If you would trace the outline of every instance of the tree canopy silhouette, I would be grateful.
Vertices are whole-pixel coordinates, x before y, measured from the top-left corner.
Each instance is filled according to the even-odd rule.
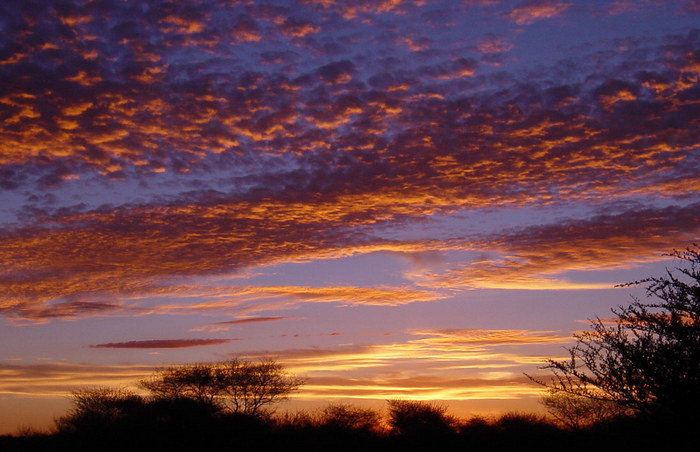
[[[225,411],[253,415],[261,414],[264,409],[274,403],[285,399],[304,383],[304,379],[288,374],[281,364],[271,360],[263,360],[256,362],[233,359],[225,362],[208,364],[204,363],[171,367],[160,370],[150,378],[139,382],[140,386],[149,391],[157,398],[173,399],[180,398],[188,398],[207,403],[215,404]]]
[[[687,266],[667,271],[666,276],[649,278],[622,285],[626,286],[645,284],[647,296],[656,300],[645,303],[636,298],[629,306],[612,309],[615,319],[605,320],[598,318],[592,322],[591,330],[576,334],[577,343],[569,349],[570,359],[564,361],[550,360],[544,368],[554,373],[551,382],[538,382],[547,386],[550,394],[562,394],[572,396],[571,400],[600,401],[617,405],[621,411],[627,411],[667,422],[697,422],[696,410],[700,399],[700,271],[700,253],[695,249],[689,248],[684,251],[675,251],[671,254]]]

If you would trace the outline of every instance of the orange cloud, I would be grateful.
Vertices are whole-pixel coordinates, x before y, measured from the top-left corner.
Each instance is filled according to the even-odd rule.
[[[145,365],[107,365],[72,363],[17,364],[0,363],[0,394],[33,395],[53,395],[68,396],[71,392],[86,386],[133,386],[139,380],[144,378],[153,372],[153,367]]]
[[[569,336],[564,337],[559,335],[555,335],[552,331],[507,330],[462,329],[443,329],[441,330],[420,330],[412,331],[412,334],[420,336],[430,336],[417,341],[422,343],[431,344],[492,345],[527,345],[543,343],[563,343],[571,341]]]
[[[292,396],[292,403],[319,400],[326,402],[333,399],[382,400],[397,398],[420,400],[515,400],[525,397],[535,397],[541,395],[541,387],[534,384],[521,374],[513,375],[494,375],[484,378],[431,375],[369,375],[362,377],[345,377],[341,375],[311,376],[300,391]],[[157,368],[149,366],[126,365],[112,366],[69,363],[51,363],[38,365],[24,365],[0,364],[0,393],[9,396],[68,397],[74,390],[102,386],[135,388],[136,382],[152,374]]]
[[[493,35],[488,35],[478,41],[478,50],[482,53],[486,54],[507,52],[513,48],[513,44],[501,38],[499,38]]]
[[[142,208],[129,211],[78,213],[60,218],[61,227],[47,227],[6,232],[3,236],[0,257],[6,263],[0,283],[0,310],[7,315],[36,319],[65,318],[124,312],[183,312],[193,309],[223,309],[253,300],[288,298],[287,306],[302,302],[324,302],[390,306],[445,298],[443,293],[406,287],[309,287],[287,286],[253,287],[191,287],[173,284],[182,275],[201,276],[223,274],[244,268],[309,259],[327,259],[377,251],[413,252],[446,249],[477,249],[496,254],[462,265],[440,274],[425,273],[413,275],[419,283],[435,287],[484,287],[550,289],[602,288],[608,285],[571,282],[557,275],[573,270],[596,270],[652,260],[680,243],[689,243],[698,236],[697,205],[636,210],[467,240],[398,242],[348,235],[349,228],[371,226],[377,221],[374,212],[364,217],[367,207],[388,216],[429,214],[436,204],[404,197],[397,205],[398,196],[339,204],[304,205],[262,202],[233,204],[185,205],[168,208]],[[147,309],[127,301],[145,297],[174,296],[200,297],[192,306],[165,304]]]
[[[418,330],[409,333],[407,341],[369,345],[340,346],[328,349],[295,349],[261,353],[253,352],[236,353],[239,358],[254,359],[272,356],[295,374],[309,377],[309,382],[298,396],[302,399],[312,399],[324,394],[329,397],[385,398],[404,396],[415,398],[472,399],[485,398],[512,398],[536,392],[534,388],[520,372],[543,362],[544,357],[539,355],[517,354],[499,351],[505,345],[541,345],[561,343],[562,339],[551,332],[520,330],[453,330]],[[37,365],[25,365],[0,363],[0,393],[15,394],[65,394],[84,385],[131,385],[154,371],[152,367],[140,365],[105,366],[70,363],[52,363]],[[131,341],[93,345],[92,348],[171,348],[223,344],[233,339],[172,340]],[[505,389],[501,396],[497,396],[496,387]]]
[[[700,233],[700,217],[697,203],[679,207],[654,208],[628,210],[615,215],[604,215],[585,220],[523,229],[473,242],[472,249],[480,249],[497,254],[493,257],[485,256],[442,273],[418,273],[414,276],[428,285],[459,287],[549,290],[603,289],[612,287],[615,283],[592,283],[571,281],[560,275],[573,271],[598,271],[604,269],[625,268],[646,262],[662,260],[662,255],[680,244],[691,244]]]
[[[249,286],[219,287],[206,282],[203,286],[172,284],[176,275],[204,275],[275,262],[319,257],[330,258],[382,249],[411,250],[412,244],[377,246],[373,244],[353,246],[343,243],[340,236],[335,244],[316,241],[318,247],[309,247],[306,239],[296,243],[288,240],[286,249],[279,247],[277,222],[272,222],[221,217],[213,210],[205,209],[197,222],[189,223],[191,209],[185,209],[168,220],[154,212],[139,216],[138,226],[133,229],[111,215],[79,215],[73,219],[79,223],[92,222],[91,229],[37,232],[33,237],[21,234],[5,239],[0,255],[16,264],[6,267],[6,275],[0,282],[4,289],[0,299],[0,312],[38,321],[115,313],[122,314],[174,313],[213,309],[229,309],[247,301],[280,298],[288,298],[281,304],[289,306],[303,302],[314,302],[392,306],[419,301],[429,301],[445,298],[440,293],[403,287],[308,287],[286,286],[253,287]],[[185,305],[164,303],[146,308],[138,303],[145,297],[173,297],[190,298],[195,302]],[[199,240],[194,244],[191,233],[175,225],[182,220],[197,228]],[[315,235],[313,221],[300,229],[300,239],[307,234]],[[147,228],[152,232],[144,237],[140,228]]]
[[[542,389],[528,380],[522,373],[544,362],[545,356],[507,353],[497,350],[507,345],[540,345],[565,343],[566,339],[550,332],[519,330],[416,330],[406,342],[339,347],[331,349],[284,350],[276,353],[276,358],[285,364],[291,371],[308,377],[308,383],[299,395],[301,399],[325,397],[344,397],[360,399],[384,399],[400,397],[437,400],[514,399],[539,393]],[[248,352],[247,357],[256,358],[262,355]]]
[[[393,306],[420,301],[433,301],[444,297],[438,293],[399,287],[373,288],[351,287],[307,287],[285,286],[270,286],[262,287],[243,288],[240,295],[254,294],[264,296],[287,296],[313,302],[336,302],[354,305],[364,305]]]
[[[327,400],[331,398],[368,399],[384,400],[398,398],[412,400],[446,401],[469,400],[512,400],[530,396],[540,395],[542,391],[541,386],[537,386],[522,376],[503,376],[499,378],[480,379],[456,378],[446,378],[437,376],[421,377],[352,379],[344,378],[310,378],[303,390],[297,397],[301,399],[318,399]]]
[[[600,261],[609,268],[673,246],[697,235],[689,205],[699,191],[696,158],[698,119],[692,114],[697,64],[688,36],[670,37],[642,63],[633,47],[615,49],[614,63],[591,66],[582,59],[580,77],[533,75],[526,85],[517,73],[499,76],[485,84],[478,61],[438,52],[416,52],[406,67],[386,61],[379,66],[336,45],[320,48],[316,37],[336,32],[323,27],[334,16],[341,34],[355,27],[338,13],[353,9],[362,22],[374,24],[372,14],[390,14],[397,21],[411,11],[428,22],[462,8],[496,10],[497,2],[471,1],[440,11],[424,11],[424,2],[350,2],[301,2],[298,7],[309,15],[247,5],[169,5],[147,17],[123,3],[110,5],[109,35],[93,1],[78,14],[44,10],[16,18],[26,33],[13,35],[16,57],[3,56],[4,91],[0,91],[0,188],[17,196],[0,236],[0,313],[34,319],[69,318],[106,313],[147,313],[138,297],[184,294],[200,309],[224,309],[247,299],[291,304],[303,301],[397,305],[443,298],[441,293],[410,288],[278,287],[225,295],[193,295],[195,289],[173,288],[180,278],[220,276],[274,263],[337,258],[378,251],[482,250],[490,256],[426,278],[447,287],[594,288],[600,285],[568,281],[561,269],[590,269]],[[554,238],[539,241],[526,231],[502,235],[403,240],[401,231],[424,222],[480,210],[563,204],[608,204],[629,197],[675,200],[682,222],[661,224],[650,210],[635,223],[596,221],[569,224],[571,235],[554,226],[538,230]],[[550,0],[523,2],[509,14],[521,24],[563,13],[570,4]],[[368,37],[352,35],[357,42],[393,47],[399,36],[409,36],[413,45],[436,46],[422,30]],[[494,35],[482,38],[482,51],[505,51],[508,45]],[[268,40],[267,31],[285,43],[278,52],[250,42]],[[71,32],[58,36],[42,23],[71,25]],[[266,61],[266,70],[232,70],[253,62]],[[181,313],[188,308],[166,303],[159,308]],[[517,241],[538,246],[535,251],[517,247]],[[116,194],[112,207],[97,205]],[[292,40],[278,33],[287,24]],[[136,18],[149,26],[134,26]]]
[[[281,25],[282,33],[289,37],[298,38],[306,36],[310,34],[318,33],[320,31],[320,27],[316,25],[311,22],[299,20],[291,18],[286,18]]]
[[[547,19],[559,16],[571,6],[571,3],[566,3],[555,0],[528,0],[512,10],[508,16],[512,20],[519,25],[529,25],[535,22],[543,19]]]
[[[204,29],[204,23],[200,20],[190,17],[186,17],[175,15],[167,16],[160,20],[160,24],[162,25],[162,30],[167,33],[182,33],[189,34],[202,32]]]

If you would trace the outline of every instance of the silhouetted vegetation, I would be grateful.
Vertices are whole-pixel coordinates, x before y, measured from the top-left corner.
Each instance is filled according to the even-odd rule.
[[[135,396],[127,392],[99,390],[91,393],[81,392],[72,412],[57,420],[56,429],[50,435],[27,432],[17,437],[0,437],[0,450],[5,451],[150,451],[207,450],[230,451],[246,450],[263,451],[472,451],[584,451],[663,450],[663,445],[669,441],[668,431],[663,431],[644,419],[629,416],[612,419],[578,428],[567,428],[551,419],[532,414],[510,413],[497,418],[474,417],[469,419],[460,419],[449,415],[442,406],[434,403],[390,400],[385,413],[350,405],[331,405],[318,411],[277,414],[273,416],[265,414],[252,415],[225,411],[214,405],[188,398],[158,399]],[[672,440],[692,444],[694,431],[679,431]]]
[[[282,365],[271,360],[252,362],[233,359],[225,362],[209,364],[197,364],[171,367],[158,371],[153,377],[140,381],[140,386],[150,392],[155,398],[162,399],[188,398],[202,403],[216,405],[221,409],[232,412],[255,415],[273,404],[286,398],[303,384],[303,379],[287,374]]]
[[[695,413],[700,396],[700,253],[691,249],[673,254],[691,264],[665,276],[632,283],[646,284],[647,294],[661,301],[645,303],[635,299],[631,305],[614,310],[614,322],[595,320],[591,331],[577,335],[578,343],[570,349],[570,361],[551,361],[545,367],[554,373],[553,381],[545,383],[543,403],[554,417],[512,412],[495,419],[476,417],[462,420],[448,414],[446,407],[433,402],[389,399],[386,413],[345,404],[332,404],[319,411],[275,414],[269,407],[298,388],[304,381],[287,373],[281,365],[270,360],[257,363],[236,360],[215,364],[197,364],[163,369],[139,385],[150,394],[142,395],[125,389],[101,388],[77,391],[73,395],[73,408],[57,421],[53,433],[39,433],[26,430],[15,436],[0,436],[1,451],[139,451],[209,450],[302,451],[585,451],[666,450],[672,445],[692,450],[700,422]]]
[[[447,414],[447,408],[443,405],[429,402],[408,400],[388,400],[389,409],[388,418],[389,431],[396,446],[401,450],[443,450],[455,441],[456,428],[456,420]]]
[[[555,387],[547,387],[545,394],[542,398],[542,403],[555,420],[569,428],[577,429],[631,414],[631,410],[627,409],[619,404],[611,401],[585,397],[570,392],[562,391]]]
[[[647,297],[656,299],[648,304],[636,299],[630,305],[611,310],[616,317],[611,320],[596,319],[592,324],[592,329],[576,335],[577,344],[569,349],[570,359],[566,361],[551,360],[544,368],[553,371],[552,382],[542,382],[549,390],[544,402],[556,417],[573,427],[629,414],[675,428],[680,424],[692,428],[700,427],[697,410],[700,399],[700,267],[700,255],[696,249],[671,254],[689,264],[689,268],[678,268],[674,271],[668,271],[666,276],[649,278],[625,285],[646,284]]]
[[[338,431],[343,431],[357,433],[377,433],[383,430],[382,419],[381,415],[377,412],[373,410],[345,404],[331,404],[323,410],[320,420],[320,425],[327,429]]]

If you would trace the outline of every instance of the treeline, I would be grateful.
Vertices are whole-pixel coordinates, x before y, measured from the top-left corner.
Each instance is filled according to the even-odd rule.
[[[450,416],[442,404],[404,400],[390,400],[385,415],[375,410],[345,404],[332,404],[321,410],[273,415],[266,413],[249,414],[226,411],[210,403],[188,398],[167,399],[142,397],[115,390],[100,390],[92,395],[101,399],[101,407],[93,406],[88,410],[76,410],[57,420],[54,433],[46,434],[26,432],[22,435],[0,437],[0,451],[239,451],[425,451],[589,451],[662,450],[670,444],[695,444],[695,433],[671,431],[662,426],[629,416],[611,419],[575,429],[565,427],[539,415],[511,413],[492,419],[477,417],[462,419]]]

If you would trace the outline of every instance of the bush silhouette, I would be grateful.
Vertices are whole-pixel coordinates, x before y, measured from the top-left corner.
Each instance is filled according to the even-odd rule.
[[[102,388],[75,391],[72,396],[74,407],[70,413],[56,420],[56,429],[61,432],[73,432],[102,431],[115,425],[132,421],[141,417],[146,405],[145,401],[142,397],[124,389]]]
[[[434,403],[420,401],[404,400],[389,400],[389,425],[393,433],[406,436],[431,436],[448,435],[454,432],[454,428],[455,420],[446,414],[447,410],[445,406]]]
[[[322,413],[321,424],[324,427],[339,430],[344,430],[358,432],[379,432],[382,426],[381,415],[373,410],[345,404],[332,404],[325,408]]]

